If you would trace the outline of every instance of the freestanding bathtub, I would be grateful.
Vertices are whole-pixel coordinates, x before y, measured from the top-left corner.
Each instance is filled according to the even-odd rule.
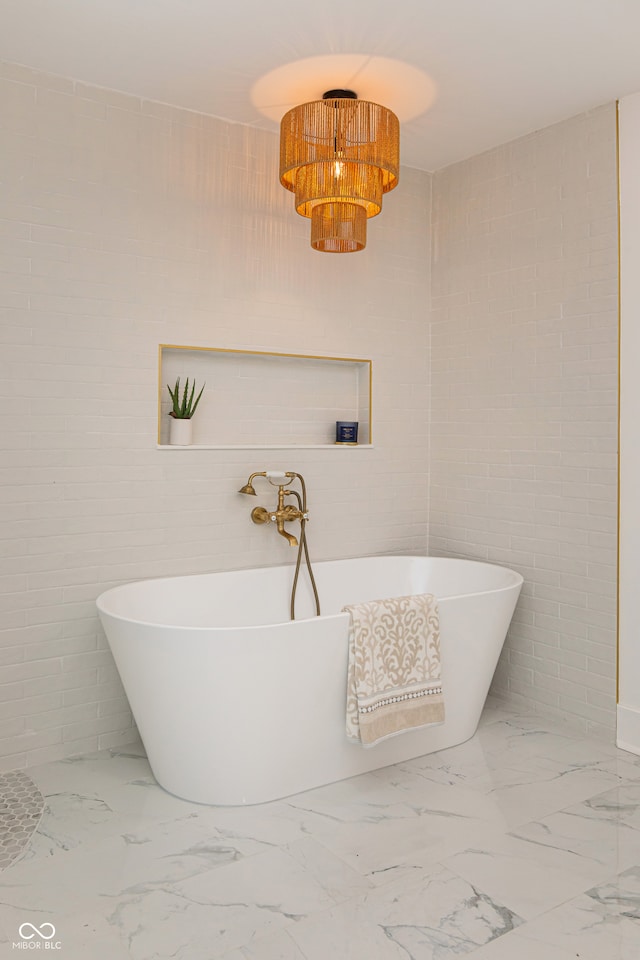
[[[313,616],[312,593],[301,576],[294,622],[287,620],[292,566],[140,581],[113,588],[99,596],[97,606],[156,780],[170,793],[195,802],[224,805],[257,804],[459,744],[474,735],[523,581],[518,573],[496,565],[456,559],[390,556],[320,562],[313,565],[322,605],[322,617]],[[345,604],[430,592],[438,598],[446,722],[400,734],[369,749],[347,741],[345,731],[348,615],[340,611]]]

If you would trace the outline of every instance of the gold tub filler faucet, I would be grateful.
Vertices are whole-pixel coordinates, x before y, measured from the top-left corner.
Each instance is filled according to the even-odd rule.
[[[255,477],[264,477],[274,486],[278,487],[278,497],[276,509],[270,510],[258,505],[251,511],[251,519],[256,524],[276,523],[278,533],[287,540],[290,546],[298,548],[295,572],[292,588],[290,610],[291,619],[295,620],[295,597],[303,549],[315,600],[316,614],[320,616],[320,603],[309,556],[306,534],[306,524],[309,518],[307,506],[306,487],[303,476],[293,472],[264,471],[252,473],[244,486],[240,488],[239,493],[257,496],[253,483]],[[300,521],[300,541],[285,529],[285,523]],[[291,482],[298,480],[302,494],[293,489],[285,489]],[[285,503],[285,497],[295,497],[297,506]]]

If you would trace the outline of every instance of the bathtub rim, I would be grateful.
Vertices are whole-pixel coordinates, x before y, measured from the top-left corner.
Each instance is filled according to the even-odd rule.
[[[127,616],[109,610],[105,603],[111,595],[122,590],[126,590],[141,584],[173,582],[201,577],[210,577],[227,574],[240,574],[263,570],[286,569],[294,570],[295,564],[277,564],[260,567],[239,568],[234,570],[220,570],[202,573],[183,574],[132,580],[116,585],[101,593],[95,601],[99,613],[122,622],[157,629],[178,630],[196,633],[215,631],[235,632],[268,630],[274,627],[289,627],[318,620],[317,616],[305,617],[248,625],[221,625],[211,624],[198,626],[175,623],[164,623]],[[423,554],[382,554],[359,557],[339,558],[317,561],[317,564],[373,560],[435,560],[498,569],[513,577],[510,583],[488,589],[436,596],[437,603],[491,594],[497,594],[517,588],[521,589],[524,583],[524,578],[521,574],[509,567],[489,561],[455,557],[442,557]],[[330,614],[321,614],[320,619],[328,621],[349,616],[343,611]]]

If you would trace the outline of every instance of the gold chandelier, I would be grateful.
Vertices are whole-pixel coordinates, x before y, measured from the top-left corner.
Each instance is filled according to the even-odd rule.
[[[332,90],[325,93],[322,100],[305,103],[288,111],[281,120],[280,157],[280,183],[294,193],[297,213],[311,219],[311,247],[322,252],[340,253],[360,251],[365,248],[367,219],[378,214],[382,206],[382,195],[397,186],[399,173],[399,120],[392,111],[373,102],[358,99],[352,90]]]

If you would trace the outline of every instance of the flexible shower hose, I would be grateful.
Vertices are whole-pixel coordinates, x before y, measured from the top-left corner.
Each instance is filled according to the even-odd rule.
[[[320,617],[320,602],[310,560],[306,534],[306,519],[303,517],[300,522],[301,526],[300,539],[299,543],[294,577],[292,585],[290,612],[290,619],[295,621],[295,602],[297,586],[300,570],[303,549],[315,600],[316,611],[316,615]],[[306,495],[303,501],[298,492],[294,490],[286,491],[297,498],[300,510],[303,515],[306,511]],[[304,493],[304,483],[300,477],[302,484]]]

